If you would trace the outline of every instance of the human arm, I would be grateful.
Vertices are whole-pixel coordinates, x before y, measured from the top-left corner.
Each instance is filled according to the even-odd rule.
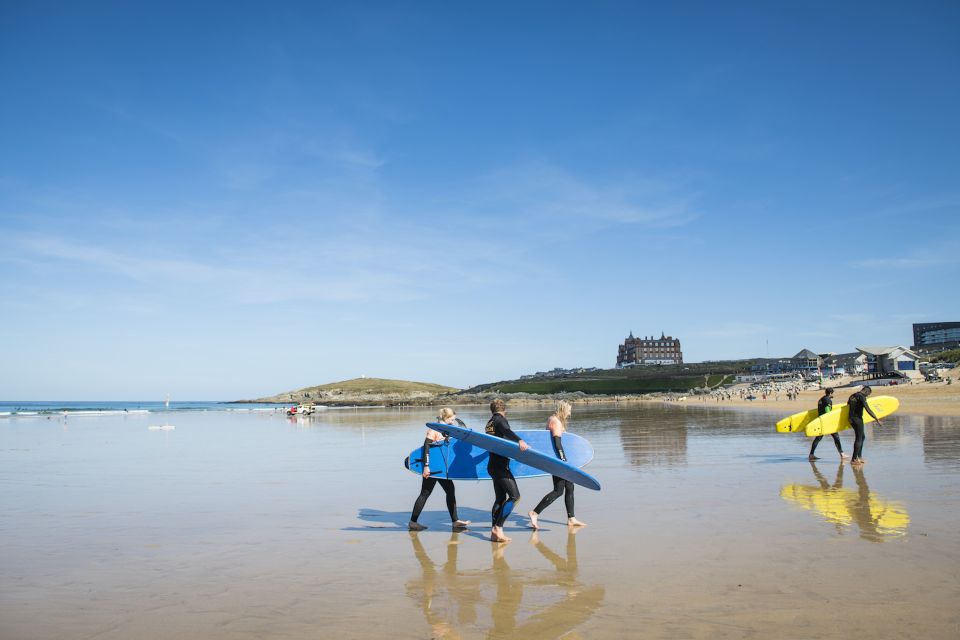
[[[551,438],[553,446],[557,455],[560,460],[566,462],[565,453],[562,444],[563,423],[555,416],[551,416],[547,426],[551,433]]]

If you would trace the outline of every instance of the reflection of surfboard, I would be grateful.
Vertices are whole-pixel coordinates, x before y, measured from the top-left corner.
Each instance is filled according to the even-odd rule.
[[[448,435],[492,453],[501,455],[591,489],[600,490],[601,485],[594,477],[579,469],[556,458],[554,454],[548,455],[532,448],[521,452],[517,443],[470,429],[441,423],[428,423],[427,427]]]
[[[849,428],[849,407],[845,404],[838,410],[836,409],[812,421],[806,425],[806,435],[811,437],[816,436],[829,435]],[[891,396],[878,396],[876,397],[869,397],[867,403],[871,410],[881,419],[895,412],[899,406],[899,400]],[[864,425],[875,420],[864,410],[863,417]]]
[[[430,476],[455,480],[490,480],[487,470],[489,452],[465,441],[455,439],[449,442],[442,442],[430,447]],[[579,435],[567,432],[562,435],[562,442],[568,465],[578,468],[583,467],[592,460],[594,453],[591,444]],[[540,430],[519,430],[515,432],[533,449],[555,457],[550,432],[544,428]],[[538,477],[549,475],[546,471],[523,463],[517,460],[511,460],[510,469],[516,478]],[[422,454],[422,447],[417,447],[405,461],[405,466],[412,472],[418,475],[423,473]]]
[[[793,484],[782,487],[780,494],[782,498],[803,508],[817,513],[827,521],[837,525],[848,526],[855,523],[860,527],[862,535],[879,539],[903,535],[910,524],[910,518],[905,506],[899,502],[885,500],[873,492],[842,488],[826,488],[810,485]]]

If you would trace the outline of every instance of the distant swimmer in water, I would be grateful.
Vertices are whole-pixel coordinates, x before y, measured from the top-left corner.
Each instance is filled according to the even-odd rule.
[[[490,541],[502,543],[510,542],[511,538],[504,535],[503,525],[520,498],[519,490],[515,479],[509,468],[510,459],[492,452],[489,454],[487,470],[493,481],[495,499],[491,514],[492,525]],[[502,399],[497,398],[491,402],[490,407],[492,415],[485,427],[485,432],[490,435],[506,439],[517,443],[521,451],[526,451],[529,447],[511,428],[505,416],[506,406]]]
[[[818,416],[822,416],[831,411],[833,406],[833,388],[828,388],[824,390],[824,395],[819,399],[817,408]],[[841,462],[848,457],[843,451],[841,441],[837,433],[833,433],[832,436],[837,450],[841,458]],[[815,451],[823,436],[821,435],[814,438],[809,455],[809,461],[820,459],[815,456]]]
[[[540,513],[562,495],[564,495],[568,526],[576,527],[585,526],[583,522],[577,520],[574,514],[574,483],[556,476],[552,476],[554,490],[544,496],[534,509],[528,513],[531,528],[539,530],[538,519]],[[572,412],[572,407],[570,403],[562,400],[557,403],[555,412],[549,417],[546,428],[550,431],[553,445],[557,457],[563,461],[567,461],[562,444],[562,436]]]
[[[851,464],[858,466],[863,465],[865,462],[862,457],[862,450],[865,440],[865,431],[863,419],[863,412],[866,411],[876,421],[878,426],[882,426],[881,422],[868,405],[868,398],[872,391],[870,387],[864,386],[861,390],[851,395],[848,400],[849,414],[849,423],[855,433],[854,449]]]
[[[454,482],[448,479],[434,478],[430,477],[429,456],[431,447],[445,438],[442,434],[432,429],[427,429],[423,446],[423,467],[421,491],[415,503],[408,526],[410,531],[421,531],[428,527],[419,523],[418,519],[428,499],[438,482],[446,494],[446,505],[452,521],[452,526],[456,529],[466,528],[471,521],[458,519]],[[444,407],[437,419],[439,423],[466,425],[458,419],[452,409]]]

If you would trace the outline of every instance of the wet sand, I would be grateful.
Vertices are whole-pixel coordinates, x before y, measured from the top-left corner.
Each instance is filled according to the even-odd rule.
[[[839,464],[825,441],[817,465],[806,461],[806,437],[772,432],[779,411],[732,411],[690,404],[684,408],[648,405],[576,407],[571,428],[593,442],[597,456],[588,469],[605,484],[601,493],[577,488],[577,516],[590,525],[571,534],[559,499],[542,516],[544,530],[535,535],[515,516],[506,525],[514,542],[497,546],[485,540],[493,491],[488,483],[457,483],[461,516],[477,523],[470,531],[452,533],[439,487],[420,518],[430,529],[413,535],[405,527],[420,481],[402,467],[403,457],[421,441],[426,410],[328,411],[305,421],[265,415],[210,412],[180,415],[174,432],[149,432],[147,417],[12,421],[0,426],[0,532],[5,546],[0,561],[0,638],[456,638],[651,638],[833,637],[838,636],[956,638],[960,592],[960,419],[898,414],[868,433],[863,472]],[[519,513],[526,513],[551,486],[548,478],[522,480]],[[542,428],[548,411],[529,407],[507,413],[515,428]],[[473,427],[487,417],[481,408],[465,408],[459,414]]]

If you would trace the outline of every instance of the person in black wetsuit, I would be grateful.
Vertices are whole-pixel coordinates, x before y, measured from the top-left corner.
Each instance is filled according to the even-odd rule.
[[[863,465],[865,461],[862,458],[862,450],[865,439],[865,431],[863,419],[863,414],[864,410],[872,417],[876,420],[878,426],[882,426],[880,421],[868,405],[867,400],[872,391],[870,387],[864,386],[861,390],[851,395],[848,400],[849,414],[849,424],[854,429],[855,435],[853,457],[850,464],[858,466]]]
[[[832,410],[833,404],[833,395],[834,389],[828,388],[824,391],[824,395],[819,399],[817,408],[818,416],[822,416]],[[841,441],[837,433],[833,433],[832,436],[838,452],[841,458],[841,462],[849,456],[843,453]],[[809,456],[810,461],[820,459],[815,456],[815,451],[823,436],[814,437]]]
[[[509,458],[490,452],[487,469],[493,482],[495,494],[495,501],[492,508],[491,519],[492,519],[491,540],[495,542],[510,542],[511,538],[504,536],[503,525],[520,498],[519,490],[515,479],[509,468]],[[485,428],[487,434],[517,442],[522,452],[529,448],[526,442],[513,432],[505,416],[505,402],[498,398],[491,402],[490,407],[492,415]]]
[[[420,514],[437,483],[441,485],[446,495],[446,503],[454,529],[462,529],[467,527],[471,522],[458,519],[454,482],[450,480],[430,477],[430,469],[429,465],[430,447],[443,440],[444,436],[440,433],[432,429],[427,429],[422,451],[423,459],[423,467],[421,491],[415,503],[408,526],[410,531],[420,531],[428,528],[418,522]],[[437,419],[439,423],[466,425],[458,419],[452,409],[444,407]]]
[[[569,526],[580,527],[586,524],[576,519],[574,512],[574,483],[553,475],[553,491],[544,496],[534,509],[528,513],[531,528],[539,529],[538,518],[541,512],[563,494],[564,496]],[[567,422],[572,412],[572,407],[569,402],[561,400],[557,403],[555,412],[548,418],[547,428],[551,433],[551,437],[556,456],[563,461],[567,461],[562,444],[562,435],[566,428]]]

